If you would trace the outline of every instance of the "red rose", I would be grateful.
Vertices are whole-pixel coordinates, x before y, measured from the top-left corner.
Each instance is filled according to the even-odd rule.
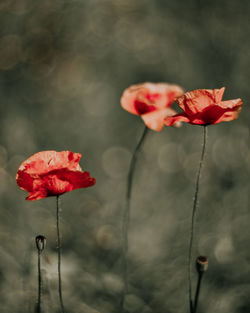
[[[177,102],[184,112],[170,117],[166,117],[165,122],[167,126],[170,126],[177,122],[186,122],[192,124],[203,125],[216,124],[221,122],[233,120],[237,118],[242,106],[242,101],[240,98],[232,100],[222,101],[222,97],[226,87],[219,89],[200,89],[192,91],[186,93],[182,96],[177,99]]]
[[[131,86],[123,92],[121,99],[121,105],[124,109],[133,114],[141,116],[143,120],[147,127],[153,130],[157,131],[161,131],[164,126],[164,119],[168,116],[173,116],[176,112],[170,108],[171,104],[175,101],[175,99],[183,94],[182,88],[177,85],[173,85],[164,83],[144,83]]]
[[[53,151],[42,151],[33,155],[22,163],[18,170],[16,177],[16,181],[20,188],[29,192],[29,196],[25,199],[30,200],[36,200],[52,196],[57,196],[75,189],[88,187],[95,184],[95,178],[90,177],[89,172],[82,171],[79,162],[81,157],[81,153],[74,153],[70,151],[63,151],[59,152]]]

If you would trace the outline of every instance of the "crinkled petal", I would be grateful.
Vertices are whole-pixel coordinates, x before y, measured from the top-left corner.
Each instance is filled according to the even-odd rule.
[[[217,105],[212,105],[207,107],[203,110],[203,111],[193,115],[190,119],[192,124],[207,125],[211,124],[215,124],[217,120],[219,120],[224,113],[225,111],[226,110]]]
[[[20,188],[29,192],[32,192],[34,190],[33,186],[33,182],[34,180],[30,175],[25,172],[19,169],[16,175],[16,181],[18,185]]]
[[[31,175],[29,174],[24,171],[19,170],[17,173],[16,178],[17,183],[20,188],[24,190],[29,192],[33,192],[43,188],[43,184],[44,184],[43,180],[41,179],[39,175]]]
[[[25,199],[30,200],[36,200],[51,196],[60,195],[66,192],[79,188],[83,188],[91,186],[95,184],[95,179],[90,176],[89,172],[82,171],[78,163],[82,154],[75,153],[68,151],[59,152],[51,151],[44,151],[34,155],[22,163],[17,173],[16,178],[17,183],[21,189],[28,191],[30,195]]]
[[[185,114],[187,113],[179,113],[181,114],[177,114],[173,116],[166,117],[165,120],[165,125],[168,126],[175,126],[176,124],[177,128],[179,126],[181,122],[185,122],[189,123],[190,121],[189,117]]]
[[[215,103],[219,103],[222,99],[223,95],[225,91],[225,87],[221,87],[223,88],[217,89],[212,90],[214,91]]]
[[[188,92],[176,100],[184,112],[173,117],[166,120],[166,125],[171,125],[175,119],[176,116],[180,120],[180,117],[185,119],[182,120],[191,124],[202,125],[216,124],[220,122],[226,121],[230,121],[237,118],[242,106],[242,99],[237,99],[225,101],[221,101],[225,90],[225,86],[223,88],[211,90],[212,89],[200,89]]]
[[[148,94],[152,95],[152,99],[156,108],[163,108],[171,106],[174,101],[185,92],[183,90],[180,86],[172,84],[162,83],[148,83],[150,82],[143,84],[148,90]]]
[[[186,93],[182,96],[177,99],[177,101],[179,105],[184,111],[188,115],[192,115],[201,112],[207,107],[216,104],[221,101],[225,88],[224,86],[223,88],[211,90],[212,89],[199,89],[191,91]]]
[[[77,171],[59,171],[61,172],[57,174],[57,176],[60,180],[69,182],[69,183],[71,186],[72,190],[80,188],[84,188],[89,187],[95,184],[96,180],[94,179],[96,178],[90,177],[90,173],[86,171],[85,172]],[[66,190],[69,191],[71,190]]]
[[[136,115],[140,115],[139,114],[136,109],[135,104],[136,97],[137,95],[137,91],[141,88],[139,87],[135,88],[135,86],[131,86],[130,88],[125,89],[125,91],[123,93],[120,102],[121,100],[121,104],[122,108],[131,113]]]
[[[165,118],[165,122],[167,126],[171,126],[175,121],[181,121],[196,125],[202,125],[217,124],[221,122],[233,120],[237,118],[240,111],[241,106],[237,106],[230,108],[222,108],[221,106],[217,105],[212,105],[210,106],[205,108],[203,111],[189,116],[184,113],[178,114],[172,117]]]
[[[213,124],[217,124],[221,122],[233,120],[237,118],[241,108],[240,104],[233,107],[231,104],[231,108],[225,106],[225,108],[224,108],[220,105],[213,105],[203,110],[203,112],[197,114],[193,116],[192,115],[191,122],[193,124],[201,124],[206,125]]]
[[[229,100],[220,102],[219,104],[218,102],[218,105],[225,109],[230,109],[237,108],[237,110],[241,110],[242,104],[243,104],[242,99],[238,98],[238,99]]]
[[[147,127],[155,131],[160,131],[163,129],[164,125],[164,119],[168,116],[172,116],[176,113],[173,109],[169,108],[163,108],[150,113],[144,114],[141,116],[143,120]]]
[[[68,181],[64,179],[61,179],[61,173],[65,173],[64,172],[69,170],[66,169],[59,169],[61,170],[56,170],[47,174],[46,174],[41,177],[44,183],[44,186],[47,191],[48,195],[48,196],[52,196],[59,195],[72,190],[71,182]]]
[[[24,169],[26,173],[39,175],[55,169],[59,169],[63,167],[73,170],[81,170],[79,163],[81,157],[81,153],[74,153],[70,151],[63,151],[59,152],[53,151],[43,151],[35,154],[23,162],[19,168],[22,172]]]
[[[40,190],[30,193],[28,197],[26,197],[26,200],[33,201],[48,197],[48,195],[46,191],[44,190]]]
[[[183,94],[183,89],[177,85],[168,84],[164,83],[151,83],[147,82],[142,84],[133,85],[126,89],[123,93],[121,99],[121,105],[124,109],[133,114],[138,115],[146,114],[161,108],[164,108],[170,106],[174,102],[176,98]]]
[[[44,185],[42,186],[47,190],[48,196],[50,196],[58,195],[80,188],[85,188],[91,186],[95,184],[95,179],[91,177],[90,176],[89,172],[77,171],[73,171],[66,169],[58,169],[60,170],[55,170],[48,173],[40,177],[43,181]]]
[[[172,105],[175,100],[176,102],[176,99],[183,95],[184,91],[182,88],[177,85],[168,85],[168,87],[166,91],[166,104],[168,107]]]
[[[228,103],[226,103],[232,107],[229,109],[224,109],[224,113],[219,117],[215,123],[216,124],[222,122],[226,122],[231,121],[237,119],[241,110],[242,106],[242,101],[237,101],[238,104],[236,105]],[[236,100],[240,100],[242,99],[238,99],[234,100],[224,101],[225,102],[229,102],[234,101],[236,104]],[[225,103],[224,104],[225,106]]]
[[[224,113],[214,124],[217,124],[221,122],[227,122],[237,119],[239,114],[239,111],[235,111],[229,112],[228,111]]]

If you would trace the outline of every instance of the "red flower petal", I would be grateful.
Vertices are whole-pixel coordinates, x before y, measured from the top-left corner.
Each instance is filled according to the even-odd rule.
[[[230,121],[236,119],[241,109],[242,104],[242,100],[238,99],[225,101],[221,101],[225,88],[211,90],[201,89],[185,93],[184,95],[177,99],[177,101],[180,106],[184,111],[184,112],[180,114],[176,114],[175,116],[166,118],[165,122],[167,126],[171,126],[174,122],[179,121],[188,122],[186,123],[201,125],[215,124],[226,121]]]
[[[180,107],[189,115],[191,115],[200,112],[204,109],[209,106],[217,103],[220,102],[224,92],[225,88],[226,87],[222,87],[224,88],[211,90],[212,89],[200,89],[185,93],[185,94],[177,99],[177,101]]]
[[[31,191],[36,190],[40,189],[43,184],[43,182],[41,178],[37,175],[31,175],[26,172],[22,170],[18,170],[16,177],[17,184],[18,184],[20,188],[29,192],[33,192]]]
[[[139,98],[134,101],[134,106],[136,111],[138,115],[140,115],[151,112],[157,109],[156,108],[154,105],[151,105],[151,102],[145,99],[146,98],[142,99]]]
[[[30,175],[25,172],[19,169],[16,175],[16,181],[19,187],[24,190],[28,191],[32,191],[33,189],[33,180],[34,180]]]
[[[144,83],[131,86],[123,92],[121,99],[121,105],[124,109],[133,114],[137,115],[141,115],[146,125],[150,128],[154,130],[159,131],[163,128],[164,124],[164,119],[167,115],[165,110],[174,102],[176,98],[183,94],[183,90],[179,86],[163,83]]]
[[[27,198],[26,196],[26,200],[28,200],[32,201],[37,200],[48,197],[48,195],[44,189],[44,191],[40,190],[41,191],[31,192]]]
[[[60,169],[61,167],[66,168],[74,170],[81,170],[80,164],[78,164],[82,155],[79,153],[74,153],[70,151],[63,151],[59,152],[53,151],[43,151],[35,154],[22,163],[19,170],[25,170],[25,172],[31,174],[33,173],[39,175],[48,172],[48,170]]]
[[[206,108],[200,113],[197,114],[191,117],[191,123],[196,124],[202,124],[206,125],[211,124],[215,124],[219,122],[217,121],[223,121],[222,116],[226,113],[231,112],[231,109],[229,109],[230,111],[221,107],[217,105],[213,105]]]
[[[242,105],[243,103],[241,99],[239,97],[238,99],[223,101],[218,104],[220,106],[225,109],[230,109],[237,108],[237,110],[241,110]]]
[[[156,111],[141,115],[142,118],[147,127],[155,131],[160,131],[163,129],[164,125],[164,119],[168,116],[173,116],[176,112],[172,109],[168,107],[161,110],[156,110]]]
[[[66,181],[70,183],[70,187],[68,188],[72,188],[71,190],[77,189],[80,188],[85,188],[94,185],[96,181],[95,178],[90,177],[90,176],[89,172],[73,171],[63,170],[57,173],[58,180],[59,179],[62,181]]]
[[[165,122],[166,126],[172,126],[179,122],[185,122],[189,123],[190,121],[189,117],[185,114],[187,113],[179,113],[181,114],[177,114],[173,116],[167,117],[165,118]]]
[[[72,190],[80,188],[85,188],[95,184],[95,179],[89,176],[89,172],[81,171],[81,167],[78,163],[82,154],[66,151],[59,152],[53,151],[43,151],[32,156],[22,163],[17,173],[16,180],[20,188],[29,192],[29,196],[25,199],[30,200],[36,200],[50,196],[59,195]]]

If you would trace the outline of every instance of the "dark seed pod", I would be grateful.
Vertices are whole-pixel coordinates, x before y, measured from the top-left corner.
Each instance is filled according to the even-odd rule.
[[[37,235],[35,239],[37,248],[39,252],[42,252],[44,249],[46,245],[46,237],[42,235]]]
[[[205,256],[199,256],[198,258],[197,256],[196,262],[196,266],[198,273],[202,273],[207,271],[208,267],[208,258]]]

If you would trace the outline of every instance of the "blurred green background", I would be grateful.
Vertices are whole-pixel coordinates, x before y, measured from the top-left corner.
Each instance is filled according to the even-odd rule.
[[[82,153],[81,166],[98,180],[94,187],[74,191],[62,196],[62,213],[63,251],[62,268],[64,303],[67,312],[88,313],[116,313],[123,287],[121,261],[121,219],[125,197],[127,172],[133,151],[145,127],[141,119],[122,110],[119,103],[121,94],[129,85],[147,81],[177,83],[187,90],[227,86],[224,99],[243,98],[244,106],[239,120],[209,127],[207,153],[202,176],[194,246],[194,256],[202,254],[209,257],[209,269],[204,278],[200,297],[199,312],[240,313],[250,312],[250,248],[249,175],[250,167],[248,99],[250,95],[250,44],[249,1],[188,0],[184,1],[162,0],[1,0],[0,5],[0,184],[0,313],[34,313],[37,294],[37,252],[35,246],[35,235],[42,234],[47,237],[47,247],[42,256],[43,280],[43,312],[58,312],[56,230],[55,226],[56,198],[51,198],[30,202],[25,200],[26,193],[16,186],[15,175],[20,163],[31,155],[42,150],[69,150]],[[140,155],[135,174],[129,240],[129,291],[124,304],[128,313],[165,313],[188,312],[187,256],[191,213],[195,179],[201,150],[202,128],[186,124],[181,129],[165,128],[160,134],[150,131]],[[194,270],[193,281],[195,286],[196,278]]]

